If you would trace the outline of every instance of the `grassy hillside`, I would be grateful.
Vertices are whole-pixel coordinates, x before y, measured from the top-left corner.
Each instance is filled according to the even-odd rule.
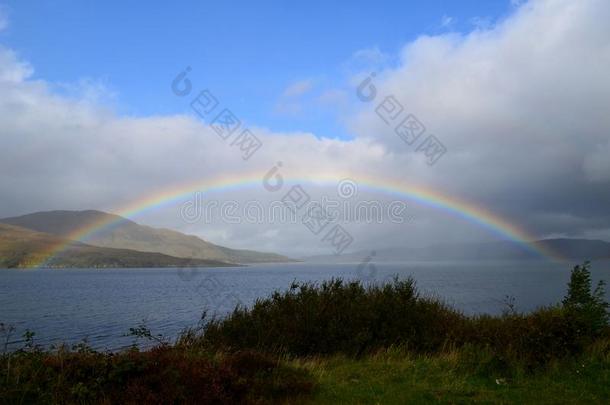
[[[47,258],[47,253],[57,247],[67,243],[67,247],[45,264],[49,267],[89,268],[112,267],[164,267],[191,266],[210,267],[229,266],[230,264],[224,262],[211,260],[178,258],[158,253],[141,252],[125,249],[102,248],[81,243],[68,241],[60,237],[15,226],[0,223],[0,268],[24,268],[36,266]]]
[[[130,249],[145,252],[156,252],[175,257],[212,260],[235,263],[289,262],[293,260],[286,257],[272,253],[232,249],[216,245],[203,240],[196,236],[184,234],[176,231],[145,226],[115,215],[102,212],[89,210],[90,211],[60,211],[40,212],[17,217],[1,219],[0,222],[68,238],[76,230],[101,222],[113,224],[87,238],[87,244],[100,247]]]

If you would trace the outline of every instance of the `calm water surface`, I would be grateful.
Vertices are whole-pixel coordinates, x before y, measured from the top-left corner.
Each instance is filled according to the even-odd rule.
[[[366,282],[385,282],[395,275],[401,278],[413,276],[422,292],[437,296],[467,313],[500,313],[505,307],[504,303],[506,295],[513,296],[518,310],[529,311],[539,306],[559,302],[565,293],[570,266],[535,262],[420,263],[377,263],[372,266],[360,266],[356,264],[293,264],[257,265],[241,268],[170,269],[76,269],[54,270],[0,270],[0,321],[17,326],[15,341],[27,327],[36,332],[36,343],[46,346],[58,342],[76,343],[84,338],[97,349],[116,349],[132,345],[133,338],[124,335],[143,322],[156,334],[175,337],[183,328],[197,324],[204,310],[219,315],[226,314],[236,303],[251,304],[257,297],[265,297],[275,290],[286,290],[293,281],[319,281],[337,277],[348,279],[360,279]],[[594,262],[592,271],[595,280],[604,279],[610,282],[610,261]]]

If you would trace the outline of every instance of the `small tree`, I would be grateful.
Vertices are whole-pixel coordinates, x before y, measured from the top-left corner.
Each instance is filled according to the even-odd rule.
[[[568,292],[562,302],[565,309],[566,309],[574,314],[585,323],[589,332],[595,335],[600,333],[607,326],[609,319],[609,312],[610,304],[605,301],[605,283],[603,280],[599,281],[595,289],[592,292],[592,286],[590,268],[590,262],[586,261],[583,265],[578,265],[573,268],[568,286]]]

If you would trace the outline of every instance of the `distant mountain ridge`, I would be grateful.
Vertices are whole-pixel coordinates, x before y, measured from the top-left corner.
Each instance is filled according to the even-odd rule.
[[[147,253],[124,249],[102,248],[68,240],[49,234],[11,225],[0,223],[0,268],[28,268],[40,266],[55,268],[130,268],[139,267],[143,268],[158,267],[224,267],[237,265],[213,260],[179,258],[157,253]],[[53,252],[57,246],[62,246],[61,250],[49,257],[48,252]]]
[[[441,244],[420,248],[398,247],[374,250],[374,256],[372,251],[361,251],[339,255],[322,255],[303,258],[306,262],[325,262],[334,263],[359,262],[368,257],[377,262],[390,261],[426,261],[459,260],[523,260],[540,258],[537,254],[514,242],[498,242],[453,244]],[[548,239],[536,241],[535,244],[557,253],[568,260],[580,261],[585,260],[610,259],[610,243],[602,240],[576,239]]]
[[[12,225],[65,238],[69,238],[75,232],[88,227],[93,227],[97,224],[106,223],[110,225],[91,235],[86,241],[88,245],[107,248],[127,249],[143,252],[159,253],[180,258],[198,259],[241,264],[252,263],[290,262],[295,260],[277,254],[247,250],[233,249],[213,244],[193,235],[187,235],[176,231],[146,226],[116,215],[94,210],[84,211],[56,211],[38,212],[16,217],[0,219],[0,223]]]

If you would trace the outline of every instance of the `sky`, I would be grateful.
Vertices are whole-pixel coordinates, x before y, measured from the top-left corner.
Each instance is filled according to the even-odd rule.
[[[436,34],[454,30],[465,32],[476,25],[502,18],[513,8],[508,0],[446,2],[437,0],[424,2],[383,2],[374,4],[364,1],[314,2],[238,2],[206,1],[150,2],[145,9],[137,1],[53,1],[49,2],[17,1],[4,3],[11,22],[1,41],[35,66],[34,78],[67,85],[80,80],[89,80],[107,87],[114,96],[114,106],[120,113],[138,116],[182,113],[185,105],[167,93],[167,79],[186,66],[193,67],[193,78],[211,88],[246,119],[277,131],[310,131],[325,137],[347,137],[351,136],[334,114],[315,101],[329,86],[345,83],[346,73],[366,61],[358,60],[358,51],[374,51],[370,56],[385,65],[392,65],[401,46],[423,34]],[[281,98],[287,88],[299,82],[311,82],[311,91],[299,106]]]
[[[232,247],[270,250],[293,255],[327,253],[329,247],[302,225],[274,220],[232,222],[216,217],[206,222],[184,219],[184,206],[193,195],[143,211],[124,209],[137,201],[189,184],[207,184],[225,178],[257,177],[281,161],[284,177],[310,179],[307,191],[315,199],[330,197],[353,204],[364,201],[407,204],[402,222],[386,220],[376,224],[345,220],[341,223],[355,239],[349,250],[493,240],[504,237],[467,219],[405,196],[380,192],[380,184],[407,184],[484,208],[536,237],[583,237],[610,240],[610,79],[610,4],[605,0],[354,2],[303,2],[299,5],[268,2],[229,4],[221,2],[149,2],[145,9],[138,2],[0,1],[0,217],[54,209],[94,209],[131,214],[137,222],[180,230]],[[200,118],[190,107],[191,99],[207,88],[223,108],[229,108],[264,145],[248,160],[209,126],[212,117]],[[280,196],[260,187],[232,187],[206,193],[206,201],[270,204]],[[410,115],[426,128],[418,142],[397,136],[393,112],[400,110],[399,118]],[[433,165],[418,146],[432,134],[446,151]],[[347,198],[321,178],[351,179],[359,192]],[[186,96],[177,96],[171,82],[188,67],[192,91]],[[372,88],[360,84],[368,77],[377,97],[369,102],[362,91]],[[400,104],[380,104],[391,96]],[[379,187],[366,188],[366,178]]]

